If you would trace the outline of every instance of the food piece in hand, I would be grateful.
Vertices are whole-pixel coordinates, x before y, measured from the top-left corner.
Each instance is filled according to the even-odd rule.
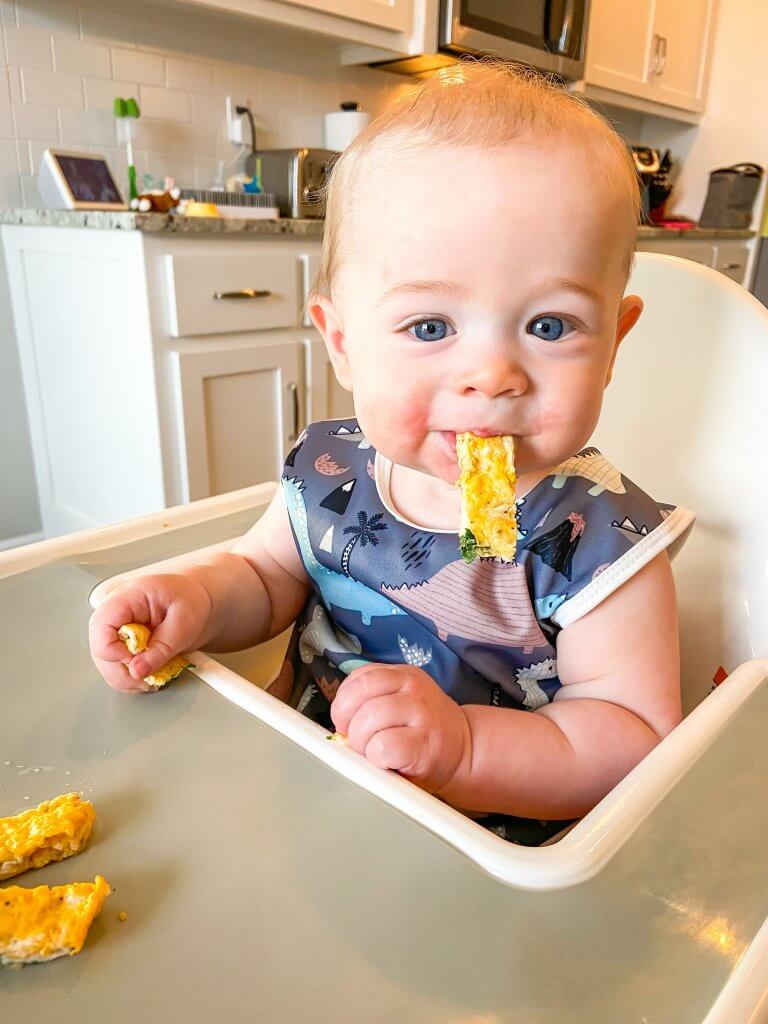
[[[4,966],[46,961],[65,955],[74,955],[82,949],[91,924],[100,911],[111,890],[103,876],[97,876],[93,883],[75,883],[51,887],[43,885],[31,888],[15,885],[0,889],[0,964]]]
[[[95,810],[90,802],[82,800],[79,793],[63,794],[14,816],[0,819],[0,880],[7,879],[28,869],[41,867],[53,861],[58,861],[79,853],[88,841],[95,817]]]
[[[347,736],[337,731],[325,737],[330,741],[338,745],[348,746],[348,740]]]
[[[177,677],[187,668],[193,665],[182,655],[177,655],[154,673],[144,678],[144,682],[152,689],[158,689]],[[117,634],[125,644],[130,654],[135,655],[141,653],[147,648],[151,634],[150,630],[144,624],[130,623],[120,627]]]
[[[510,436],[480,437],[470,433],[463,433],[456,436],[456,448],[460,472],[459,486],[462,492],[460,523],[460,552],[465,561],[471,562],[478,557],[497,557],[514,562],[517,540],[517,528],[515,494],[515,457],[514,439]]]

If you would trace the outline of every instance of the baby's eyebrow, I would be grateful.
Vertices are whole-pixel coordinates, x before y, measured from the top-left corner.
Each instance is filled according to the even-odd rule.
[[[384,304],[387,300],[397,295],[403,294],[418,293],[430,291],[463,298],[467,293],[467,289],[458,283],[440,280],[414,280],[399,284],[391,288],[376,301],[377,306]]]
[[[586,286],[567,278],[559,277],[552,282],[555,288],[571,291],[584,296],[596,302],[602,306],[606,304],[605,296]]]

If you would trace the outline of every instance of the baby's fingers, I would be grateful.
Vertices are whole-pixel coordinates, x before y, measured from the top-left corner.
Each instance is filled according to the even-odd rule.
[[[92,658],[112,662],[129,662],[131,657],[124,643],[118,636],[118,629],[123,625],[130,622],[148,623],[150,619],[150,609],[145,594],[135,591],[131,591],[124,594],[115,594],[94,611],[89,622],[89,640]]]
[[[141,679],[156,672],[164,666],[176,655],[193,648],[200,636],[201,623],[197,617],[193,615],[179,602],[170,606],[165,617],[152,634],[146,650],[137,655],[130,663],[129,670],[133,678]]]
[[[117,662],[94,658],[94,662],[98,670],[110,686],[117,691],[134,693],[146,691],[148,688],[143,681],[134,679],[129,673],[126,665]]]

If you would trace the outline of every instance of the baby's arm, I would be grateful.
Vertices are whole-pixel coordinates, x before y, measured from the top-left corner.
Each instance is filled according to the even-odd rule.
[[[248,534],[227,550],[177,572],[137,577],[120,586],[93,614],[89,630],[92,655],[99,671],[115,689],[136,690],[144,688],[140,682],[178,653],[199,647],[214,650],[229,650],[247,647],[277,635],[295,619],[306,599],[309,584],[292,536],[282,491],[278,491],[269,507]],[[130,659],[117,632],[121,625],[134,621],[146,624],[153,632],[148,650]]]
[[[342,685],[330,711],[338,731],[348,734],[350,745],[380,767],[391,768],[460,809],[556,820],[579,817],[591,808],[680,721],[679,655],[674,586],[668,558],[663,553],[590,613],[560,633],[557,646],[559,678],[563,684],[552,704],[532,712],[475,705],[457,706],[422,669],[401,665],[367,666],[354,671]]]
[[[563,685],[552,703],[530,713],[476,706],[463,707],[469,727],[469,741],[455,774],[439,794],[449,802],[466,810],[503,812],[528,817],[559,820],[584,815],[619,781],[681,720],[678,633],[674,584],[667,554],[660,555],[595,609],[559,634],[557,645],[558,675]]]

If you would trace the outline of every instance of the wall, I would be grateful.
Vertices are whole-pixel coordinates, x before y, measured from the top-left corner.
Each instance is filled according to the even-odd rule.
[[[749,0],[719,0],[706,111],[699,126],[686,127],[672,122],[645,118],[642,135],[644,144],[671,148],[673,156],[682,162],[681,173],[675,189],[673,209],[697,220],[702,210],[711,170],[741,162],[756,162],[768,169],[768,118],[766,114],[766,55],[768,51],[768,3]],[[756,205],[755,227],[761,205],[759,201]]]
[[[335,47],[329,40],[244,20],[177,7],[147,6],[113,0],[78,4],[64,0],[0,0],[3,45],[0,49],[0,207],[40,206],[35,177],[44,148],[54,146],[104,153],[122,183],[126,179],[123,152],[116,147],[112,103],[115,96],[136,96],[142,110],[135,156],[139,174],[172,175],[180,185],[208,185],[240,168],[241,152],[225,140],[225,95],[253,104],[260,147],[322,145],[322,114],[349,98],[375,113],[403,80],[367,69],[340,69]],[[39,517],[24,399],[7,296],[0,294],[0,439],[0,548],[12,538],[39,530]]]

